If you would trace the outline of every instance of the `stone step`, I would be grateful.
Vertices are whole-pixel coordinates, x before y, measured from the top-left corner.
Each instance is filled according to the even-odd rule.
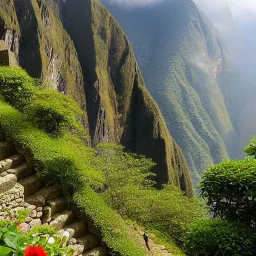
[[[15,152],[15,148],[12,142],[10,141],[0,141],[0,160],[2,160],[13,155]]]
[[[77,238],[81,237],[87,232],[87,228],[85,223],[83,221],[77,220],[76,221],[64,227],[64,229],[70,233],[70,238]]]
[[[5,159],[1,161],[0,162],[0,173],[2,177],[6,175],[7,173],[6,171],[11,168],[12,164],[12,160],[10,159]]]
[[[0,178],[0,194],[4,193],[11,189],[15,186],[17,182],[17,178],[16,176],[12,174],[9,174],[4,177]]]
[[[104,256],[108,255],[107,252],[106,248],[102,246],[98,246],[94,248],[87,251],[82,254],[82,256]]]
[[[24,196],[28,196],[33,194],[39,190],[42,186],[43,184],[42,179],[35,175],[31,176],[30,176],[19,181],[19,182],[24,188]]]
[[[77,239],[77,243],[83,245],[84,247],[83,251],[86,251],[93,248],[94,247],[100,244],[100,239],[93,235],[93,234],[88,233],[83,236],[78,238]]]
[[[25,162],[25,159],[22,154],[16,154],[11,156],[7,159],[10,159],[12,162],[11,168],[15,168]]]
[[[30,176],[34,174],[35,172],[33,164],[31,163],[24,162],[24,163],[15,168],[7,170],[7,173],[16,175],[18,181],[25,178]]]
[[[74,215],[73,211],[68,210],[64,210],[64,211],[54,214],[51,218],[51,222],[50,220],[49,225],[53,226],[56,230],[60,230],[61,229],[65,226],[69,224],[74,220],[75,216],[75,213]]]
[[[25,201],[26,203],[37,206],[38,207],[43,207],[45,204],[45,199],[42,195],[38,194],[39,195],[33,194],[32,195],[26,196]]]
[[[66,198],[62,197],[58,197],[47,201],[47,207],[48,205],[51,209],[51,213],[53,216],[53,214],[63,211],[66,207],[67,209],[68,201]]]
[[[68,247],[73,249],[74,251],[72,255],[73,256],[78,256],[82,254],[84,250],[84,249],[83,245],[77,244],[73,245],[69,245]]]
[[[45,199],[45,201],[51,200],[60,196],[61,194],[61,192],[59,188],[55,186],[47,186],[49,187],[45,187],[37,191],[34,195],[40,195],[44,197]],[[26,198],[25,199],[26,201]]]

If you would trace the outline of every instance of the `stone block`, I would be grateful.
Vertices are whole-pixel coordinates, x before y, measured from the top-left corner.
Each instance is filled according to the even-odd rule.
[[[9,174],[2,178],[0,178],[0,194],[2,194],[13,188],[16,184],[17,183],[17,179],[15,175],[11,174]]]

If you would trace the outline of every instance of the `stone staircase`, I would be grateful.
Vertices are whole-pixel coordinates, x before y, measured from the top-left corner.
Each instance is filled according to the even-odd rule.
[[[30,214],[25,223],[21,223],[21,229],[25,232],[34,227],[40,225],[50,225],[56,228],[58,233],[69,232],[70,236],[66,245],[75,249],[74,255],[85,256],[103,256],[108,255],[107,249],[102,243],[100,233],[94,225],[92,220],[88,218],[84,212],[79,209],[74,205],[70,204],[66,198],[62,194],[57,186],[45,186],[43,180],[37,176],[33,164],[26,161],[22,154],[17,152],[12,142],[7,140],[0,134],[0,219],[7,218],[7,213],[3,210],[7,208],[14,212],[20,209],[30,209]]]

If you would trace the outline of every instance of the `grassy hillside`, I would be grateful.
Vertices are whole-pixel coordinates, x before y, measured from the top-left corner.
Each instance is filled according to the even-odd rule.
[[[136,256],[148,255],[141,236],[139,238],[134,225],[122,219],[122,217],[129,218],[143,224],[149,231],[154,229],[165,242],[172,252],[176,251],[178,256],[182,254],[173,241],[182,242],[184,234],[189,224],[194,220],[205,216],[204,206],[196,199],[191,199],[186,196],[176,186],[167,186],[161,190],[156,190],[152,185],[150,169],[154,164],[151,160],[139,155],[129,153],[120,146],[111,144],[102,144],[96,149],[87,146],[88,134],[84,131],[82,123],[84,113],[73,100],[66,96],[53,90],[45,89],[34,79],[29,76],[25,71],[20,68],[0,67],[0,134],[13,141],[18,151],[23,154],[28,162],[33,162],[38,174],[47,185],[58,185],[68,199],[78,204],[93,221],[101,233],[103,240],[111,251],[111,255]],[[152,242],[159,252],[160,246]],[[120,196],[108,197],[116,193]],[[155,242],[158,237],[154,236]]]
[[[125,9],[118,5],[113,5],[107,0],[102,0],[103,4],[109,9],[125,31],[134,49],[148,89],[160,107],[170,132],[182,149],[188,163],[194,174],[193,177],[195,181],[201,176],[203,170],[213,163],[217,163],[235,155],[234,149],[237,144],[237,134],[234,128],[234,93],[243,87],[240,80],[235,83],[231,78],[235,72],[230,75],[231,64],[227,62],[227,56],[225,48],[206,18],[197,9],[193,2],[189,0],[173,0],[164,2],[151,8],[137,8]]]

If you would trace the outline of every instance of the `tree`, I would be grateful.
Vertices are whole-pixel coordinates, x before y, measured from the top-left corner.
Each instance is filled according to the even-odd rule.
[[[96,164],[103,172],[106,180],[104,192],[104,196],[110,205],[110,206],[124,214],[127,214],[128,209],[125,206],[129,201],[133,191],[136,191],[150,187],[152,187],[155,183],[153,179],[155,175],[150,171],[155,164],[151,159],[148,159],[143,156],[128,152],[124,151],[124,147],[113,143],[100,143],[96,148],[96,152],[98,160]]]
[[[218,219],[202,219],[195,222],[191,224],[187,233],[185,236],[184,248],[187,256],[204,256],[206,255],[211,256],[244,256],[255,255],[256,251],[256,241],[255,234],[253,230],[247,226],[241,223]]]
[[[255,216],[256,208],[256,160],[252,159],[247,159],[243,160],[232,160],[210,167],[205,173],[199,186],[201,189],[201,195],[205,200],[214,216],[217,217],[234,220],[238,220],[246,224],[254,227],[256,223],[256,214]]]

